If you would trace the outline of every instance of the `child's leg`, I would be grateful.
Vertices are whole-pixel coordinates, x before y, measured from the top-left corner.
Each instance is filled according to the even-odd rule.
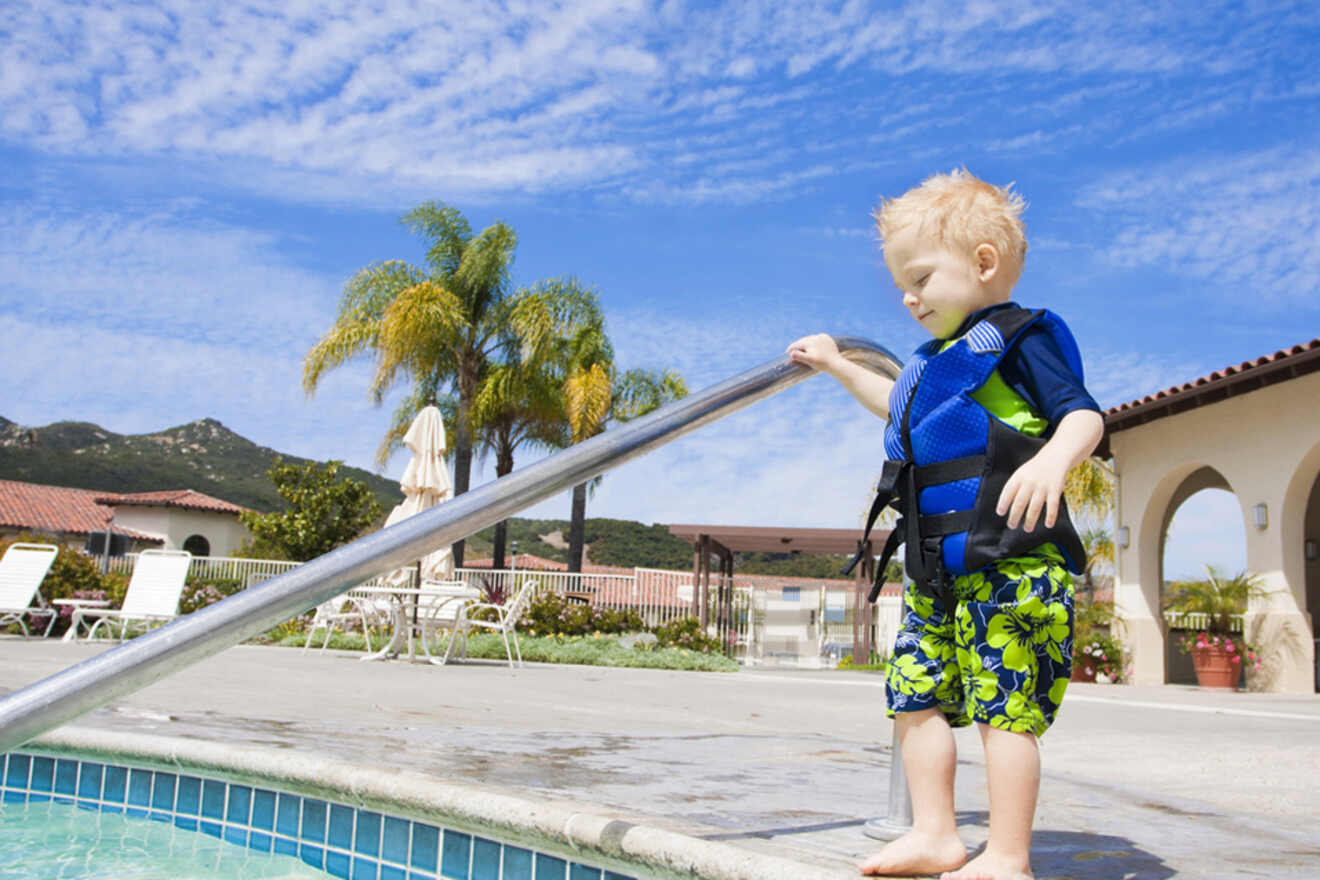
[[[957,835],[953,802],[953,787],[956,762],[956,746],[951,727],[939,709],[899,713],[895,719],[905,772],[912,798],[913,830],[883,847],[859,865],[863,874],[876,875],[932,874],[958,867],[966,861],[966,850]]]
[[[1040,762],[1037,738],[1033,733],[1008,731],[985,724],[977,724],[985,748],[990,807],[989,840],[984,851],[960,870],[946,875],[949,880],[1029,880],[1032,876],[1030,868],[1030,848],[1032,828],[1040,781]]]

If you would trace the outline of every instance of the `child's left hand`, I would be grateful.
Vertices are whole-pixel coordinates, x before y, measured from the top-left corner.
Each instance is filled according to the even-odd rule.
[[[1004,486],[996,506],[997,515],[1007,515],[1006,526],[1015,529],[1020,521],[1025,532],[1032,532],[1043,509],[1045,514],[1044,524],[1047,528],[1055,526],[1059,508],[1059,502],[1069,468],[1069,461],[1051,452],[1048,445],[1015,471]]]

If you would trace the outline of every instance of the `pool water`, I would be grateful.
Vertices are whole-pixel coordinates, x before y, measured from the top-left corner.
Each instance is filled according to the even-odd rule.
[[[0,804],[0,877],[4,880],[94,880],[207,880],[211,878],[273,880],[329,877],[325,872],[306,865],[293,856],[260,852],[165,822],[50,801]]]

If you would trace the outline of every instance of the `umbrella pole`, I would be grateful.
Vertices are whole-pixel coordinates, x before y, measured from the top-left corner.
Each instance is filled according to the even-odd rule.
[[[418,617],[419,593],[413,592],[412,599],[411,621],[408,632],[409,661],[413,659],[415,654],[414,641]],[[415,588],[420,591],[422,584],[422,560],[418,560],[415,567]]]

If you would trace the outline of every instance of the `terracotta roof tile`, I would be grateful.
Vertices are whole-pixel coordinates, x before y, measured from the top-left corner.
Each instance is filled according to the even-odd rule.
[[[189,489],[183,489],[127,494],[109,494],[99,493],[95,499],[97,504],[113,506],[155,506],[170,507],[221,513],[237,514],[247,511],[244,507]]]
[[[1110,408],[1104,412],[1107,431],[1111,433],[1206,403],[1213,403],[1230,395],[1254,390],[1267,385],[1320,369],[1320,337],[1289,348],[1223,368],[1206,375]]]
[[[0,526],[28,529],[41,532],[83,534],[104,531],[113,512],[98,504],[96,499],[101,493],[89,490],[51,486],[0,479]],[[134,539],[160,542],[160,538],[116,526],[114,532]]]

